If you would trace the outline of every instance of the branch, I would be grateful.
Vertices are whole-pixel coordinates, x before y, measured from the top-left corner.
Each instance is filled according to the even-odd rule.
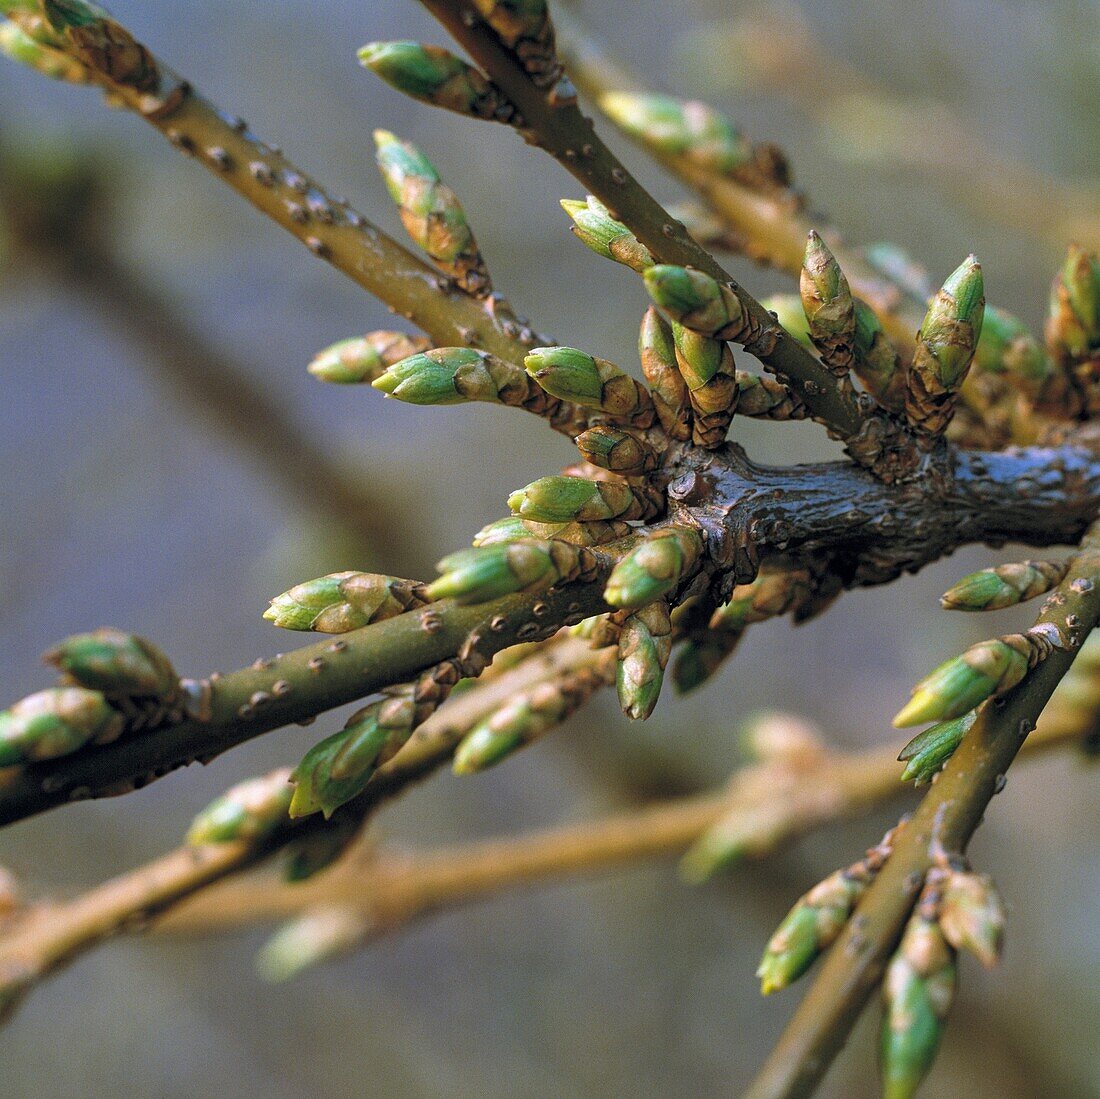
[[[1091,528],[1065,579],[1045,605],[1037,624],[1055,627],[1067,647],[1055,650],[1004,699],[1002,705],[987,704],[910,821],[899,833],[892,854],[824,960],[821,970],[747,1094],[747,1099],[794,1099],[811,1095],[845,1041],[865,1003],[878,984],[937,852],[962,853],[993,796],[1002,788],[1006,772],[1100,615],[1100,523]]]
[[[737,831],[745,858],[760,859],[823,824],[859,815],[906,793],[892,747],[848,755],[819,749],[786,755],[776,752],[735,775],[728,789],[519,837],[456,846],[427,854],[381,854],[359,846],[325,872],[299,884],[281,884],[270,875],[204,888],[245,869],[274,849],[271,843],[260,853],[240,843],[179,850],[96,888],[73,902],[35,907],[0,937],[0,999],[19,995],[74,958],[119,931],[145,929],[150,917],[167,912],[154,925],[157,931],[207,933],[292,917],[322,908],[347,912],[354,918],[341,931],[341,949],[363,944],[431,913],[512,889],[682,851],[721,821],[725,829]],[[466,729],[497,702],[548,673],[544,661],[536,668],[527,662],[446,707],[422,727],[422,739],[433,746],[420,758],[437,762],[447,756],[455,738],[443,730]],[[1080,739],[1086,712],[1077,707],[1059,721],[1043,722],[1024,747],[1029,754]],[[594,657],[580,642],[567,642],[549,663],[555,670]],[[387,765],[392,781],[401,775],[401,788],[414,770],[403,754]]]
[[[737,341],[800,392],[811,414],[845,440],[858,435],[866,419],[851,386],[844,386],[776,322],[775,318],[744,290],[630,174],[595,133],[573,99],[564,98],[537,86],[516,58],[466,0],[420,0],[423,5],[434,15],[501,89],[522,117],[521,132],[528,141],[546,150],[624,223],[660,262],[694,267],[734,289],[745,316],[745,327]]]
[[[250,667],[190,685],[191,713],[186,719],[101,746],[94,746],[46,763],[0,770],[0,824],[8,824],[69,802],[130,792],[187,763],[211,758],[258,735],[292,723],[308,722],[321,713],[411,678],[424,669],[454,655],[465,644],[474,644],[485,657],[521,641],[545,640],[565,624],[606,610],[600,581],[589,585],[569,585],[538,596],[513,595],[475,606],[459,606],[447,600],[266,660],[258,660]]]

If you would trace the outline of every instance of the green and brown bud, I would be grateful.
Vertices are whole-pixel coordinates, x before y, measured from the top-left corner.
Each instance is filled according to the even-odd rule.
[[[339,807],[359,794],[369,782],[385,749],[393,743],[406,741],[415,722],[415,706],[410,695],[400,694],[371,704],[352,715],[344,729],[321,741],[309,750],[290,777],[294,787],[289,809],[290,818],[299,818],[321,811],[327,819]]]
[[[179,677],[166,655],[157,646],[142,638],[113,628],[103,628],[93,632],[69,637],[44,655],[44,659],[59,669],[69,682],[102,693],[109,698],[140,697],[168,700],[176,698],[179,688]]]
[[[519,120],[514,109],[498,88],[480,72],[443,48],[409,41],[368,43],[357,52],[360,62],[397,90],[426,103],[463,114],[519,125]]]
[[[869,883],[870,876],[855,872],[851,868],[834,873],[819,883],[797,901],[769,941],[757,971],[763,995],[767,995],[785,988],[804,974],[816,959],[839,935]]]
[[[373,132],[377,148],[377,161],[391,196],[398,207],[402,222],[413,241],[465,292],[480,298],[492,293],[491,280],[462,206],[452,189],[443,182],[433,164],[416,146],[400,140],[390,132],[380,129]]]
[[[557,99],[575,96],[570,85],[564,88],[559,81],[562,71],[556,55],[554,31],[546,0],[474,0],[474,6],[480,15],[514,54],[537,88],[555,88],[554,94]]]
[[[685,579],[693,574],[702,556],[704,545],[701,532],[693,527],[673,525],[649,533],[643,543],[628,553],[616,566],[607,583],[604,595],[608,605],[624,609],[641,608],[672,593]]]
[[[987,304],[985,309],[982,327],[973,362],[973,370],[996,375],[1006,375],[1022,392],[1031,397],[1036,396],[1051,373],[1051,365],[1042,347],[1019,318],[999,308]]]
[[[800,396],[777,379],[754,374],[748,371],[736,370],[735,375],[737,391],[735,414],[777,421],[800,420],[807,418],[808,412]]]
[[[600,571],[599,561],[589,549],[557,540],[531,540],[488,544],[451,554],[438,563],[442,575],[427,588],[428,596],[434,600],[451,597],[463,604],[483,603],[515,592],[539,593],[559,583],[594,579]]]
[[[945,609],[968,611],[998,610],[1029,600],[1047,592],[1060,583],[1068,568],[1068,561],[1061,562],[1029,560],[1024,562],[1010,563],[978,571],[964,577],[941,597],[941,606]]]
[[[811,229],[808,237],[800,279],[800,294],[811,337],[825,366],[837,376],[846,377],[853,363],[856,323],[854,302],[849,285],[834,255],[817,232]]]
[[[290,783],[291,773],[289,768],[281,768],[263,776],[252,778],[234,786],[216,799],[196,816],[187,833],[187,843],[192,846],[233,842],[259,843],[269,838],[274,831],[287,822],[293,789]]]
[[[280,628],[328,633],[342,633],[393,617],[422,606],[427,602],[425,586],[417,582],[384,575],[352,571],[327,575],[298,585],[273,599],[263,618]]]
[[[906,926],[899,949],[887,967],[883,987],[884,1017],[881,1044],[881,1068],[884,1099],[911,1099],[934,1061],[942,1034],[943,1024],[954,998],[956,979],[956,966],[954,953],[935,919],[924,915],[919,907]]]
[[[548,540],[561,540],[588,547],[603,545],[628,536],[633,528],[620,520],[604,521],[556,523],[550,524],[533,522],[514,515],[489,524],[477,533],[472,543],[474,547],[512,541],[533,539]]]
[[[970,256],[949,277],[930,305],[918,336],[913,359],[908,372],[905,405],[906,415],[914,426],[931,435],[941,434],[953,416],[957,393],[966,377],[981,334],[985,301],[981,267],[974,256]]]
[[[592,464],[624,476],[637,476],[653,470],[658,466],[658,455],[641,434],[627,428],[606,424],[595,424],[576,438],[575,442],[583,458]]]
[[[892,411],[902,411],[905,399],[905,371],[901,368],[899,355],[889,339],[873,309],[860,299],[854,299],[855,322],[853,370],[866,390],[884,407]]]
[[[650,716],[658,700],[671,647],[671,622],[667,603],[660,601],[650,604],[627,616],[622,625],[619,638],[616,683],[620,705],[625,715],[633,720],[645,720]]]
[[[644,429],[652,425],[655,419],[655,410],[648,390],[613,363],[573,348],[556,346],[535,348],[525,356],[525,369],[543,390],[560,399],[600,410],[633,426]]]
[[[7,21],[0,24],[0,53],[35,70],[48,78],[75,84],[86,84],[94,80],[91,72],[82,62],[66,53],[40,41],[27,32],[16,22]]]
[[[395,363],[370,383],[388,396],[408,403],[424,405],[443,405],[476,401],[526,407],[535,388],[521,367],[472,348],[446,347],[425,351]]]
[[[346,905],[323,905],[310,910],[304,915],[284,925],[269,938],[257,955],[255,963],[258,974],[268,982],[281,983],[294,978],[310,968],[348,952],[367,937],[372,927],[371,921],[360,911]]]
[[[681,441],[691,439],[691,405],[687,387],[676,363],[674,340],[671,327],[653,305],[644,314],[639,333],[639,355],[644,375],[649,385],[656,412],[662,426],[669,437]]]
[[[969,950],[987,968],[995,967],[1001,955],[1006,921],[1003,903],[991,879],[966,870],[948,869],[942,888],[942,898],[939,915],[940,928],[950,945],[957,950]]]
[[[1014,634],[998,639],[977,643],[964,653],[941,664],[914,688],[910,701],[894,718],[894,725],[900,728],[931,721],[940,722],[959,717],[978,706],[988,698],[1002,695],[1017,685],[1033,665],[1050,653],[1052,646],[1045,634],[1032,630],[1025,634]]]
[[[657,265],[645,271],[642,278],[653,301],[674,321],[693,331],[715,339],[739,341],[745,334],[748,320],[739,298],[730,287],[695,269],[672,265]]]
[[[600,97],[599,105],[615,124],[660,157],[685,160],[701,170],[727,175],[751,162],[753,155],[751,144],[740,134],[725,115],[698,101],[681,101],[668,96],[654,93],[609,92]]]
[[[738,397],[735,362],[732,350],[725,341],[715,340],[674,322],[672,327],[677,366],[688,388],[693,413],[692,438],[695,445],[713,450],[724,442]]]
[[[401,332],[378,330],[359,337],[346,339],[333,344],[318,353],[307,368],[313,376],[324,382],[338,384],[369,384],[395,363],[428,350],[432,344],[426,338],[409,336]]]
[[[560,199],[561,206],[573,221],[573,232],[586,246],[599,255],[624,265],[640,273],[652,266],[655,262],[651,253],[626,226],[612,217],[610,211],[596,197],[589,195],[585,201]]]
[[[914,737],[903,749],[898,758],[906,764],[901,776],[901,782],[912,781],[918,786],[928,783],[940,771],[976,720],[977,711],[971,711],[959,717],[938,723]]]
[[[1070,380],[1069,392],[1062,396],[1056,377],[1050,387],[1056,391],[1045,403],[1057,405],[1059,396],[1072,412],[1094,416],[1100,409],[1100,261],[1097,256],[1076,245],[1071,245],[1060,273],[1052,284],[1046,338],[1051,357],[1059,367],[1058,378]]]
[[[498,763],[519,748],[530,743],[551,728],[563,721],[608,681],[606,665],[573,670],[552,681],[541,683],[513,698],[487,718],[481,721],[461,742],[455,752],[453,766],[455,774],[470,774],[482,771]]]
[[[542,523],[590,522],[600,520],[645,520],[653,517],[657,510],[657,498],[640,487],[636,488],[619,481],[596,481],[574,476],[549,476],[537,480],[510,495],[508,507],[522,518]]]
[[[81,687],[60,687],[40,691],[21,700],[0,714],[0,767],[49,760],[70,754],[91,743],[104,744],[114,740],[125,730],[124,717],[109,704],[102,693]]]

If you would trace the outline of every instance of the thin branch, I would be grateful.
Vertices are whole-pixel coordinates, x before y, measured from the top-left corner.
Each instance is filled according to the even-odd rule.
[[[1038,624],[1055,628],[1066,647],[1055,650],[998,704],[987,704],[915,814],[898,835],[893,852],[822,964],[817,976],[747,1095],[747,1099],[798,1099],[812,1094],[847,1038],[869,996],[878,985],[937,852],[962,853],[993,796],[1003,787],[1005,774],[1100,615],[1100,524],[1092,525],[1066,577],[1039,615]]]
[[[380,853],[361,843],[327,871],[299,884],[281,884],[269,873],[208,888],[271,853],[276,843],[257,851],[239,843],[179,850],[65,903],[32,908],[0,938],[0,996],[21,994],[63,965],[117,932],[144,930],[153,916],[163,913],[154,929],[176,933],[207,933],[290,918],[321,907],[352,911],[358,920],[352,942],[366,943],[434,912],[504,891],[680,852],[719,822],[737,820],[746,858],[760,859],[824,824],[859,815],[906,793],[892,747],[852,754],[821,750],[767,758],[736,773],[728,789],[518,837],[461,845],[425,854]],[[453,748],[456,730],[466,730],[498,701],[547,675],[598,657],[579,642],[569,641],[549,663],[537,656],[445,707],[422,727],[421,759],[437,763]],[[1025,745],[1029,755],[1081,738],[1082,710],[1074,718],[1041,725]],[[403,754],[386,766],[406,783],[415,768]],[[279,842],[301,835],[289,829]]]
[[[207,761],[249,739],[285,725],[311,721],[318,714],[414,677],[426,668],[454,655],[465,644],[475,644],[486,657],[520,641],[545,640],[567,622],[605,611],[601,583],[570,585],[538,596],[514,595],[476,606],[458,606],[447,600],[272,658],[192,686],[192,714],[184,720],[48,762],[0,771],[0,824],[7,824],[68,802],[129,792],[194,760]]]
[[[867,420],[851,387],[844,387],[813,356],[778,325],[773,316],[739,285],[634,178],[604,144],[573,100],[558,98],[535,85],[516,57],[480,18],[476,10],[464,0],[420,0],[517,107],[523,121],[521,131],[527,140],[549,152],[562,166],[615,213],[660,262],[695,267],[734,289],[747,320],[738,342],[789,383],[797,386],[811,414],[846,440],[857,435]]]

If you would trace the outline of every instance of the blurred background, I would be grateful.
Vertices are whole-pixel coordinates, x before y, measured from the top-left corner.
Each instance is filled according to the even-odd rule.
[[[430,577],[437,558],[504,513],[506,492],[573,459],[568,442],[493,407],[420,409],[312,381],[304,365],[326,343],[393,323],[384,308],[300,247],[133,117],[105,110],[95,94],[0,65],[0,137],[11,147],[60,142],[95,153],[110,179],[108,234],[119,263],[165,300],[195,359],[165,356],[162,325],[103,285],[19,256],[0,280],[0,510],[0,699],[14,699],[49,682],[37,655],[65,634],[109,624],[156,638],[187,675],[237,667],[289,643],[259,618],[268,598],[305,578],[348,567]],[[651,864],[500,898],[440,915],[276,990],[251,970],[261,931],[203,940],[126,939],[98,950],[36,992],[1,1037],[5,1096],[54,1096],[432,1096],[734,1095],[747,1084],[801,992],[761,1000],[752,974],[765,940],[797,894],[880,838],[906,800],[874,817],[834,828],[700,889],[681,884],[671,863]],[[972,248],[982,257],[989,298],[1041,329],[1049,280],[1071,233],[1096,240],[1100,6],[1093,2],[818,0],[801,8],[707,0],[588,3],[579,9],[653,85],[725,108],[752,137],[780,142],[809,198],[857,244],[890,238],[942,279]],[[374,167],[370,130],[381,125],[423,146],[462,198],[498,285],[546,334],[631,365],[645,293],[631,273],[598,260],[571,238],[556,199],[580,196],[571,178],[508,131],[416,106],[360,70],[354,49],[373,38],[445,38],[412,0],[216,3],[211,0],[116,0],[115,14],[210,96],[398,237],[401,229]],[[958,576],[1012,555],[975,548],[888,588],[848,594],[824,617],[796,630],[784,622],[756,627],[718,678],[687,701],[667,695],[646,725],[629,725],[606,696],[538,746],[479,778],[438,777],[386,810],[376,826],[385,843],[425,847],[581,819],[672,790],[719,785],[738,763],[737,723],[755,709],[778,706],[813,717],[843,748],[904,742],[888,719],[919,675],[971,642],[1029,620],[1030,610],[981,619],[939,613],[936,597]],[[1063,752],[1016,768],[971,848],[975,864],[994,875],[1012,908],[1005,963],[992,975],[964,962],[960,994],[927,1095],[1100,1097],[1095,1021],[1100,1017],[1100,773]],[[174,846],[195,811],[238,778],[297,759],[338,714],[309,730],[288,728],[125,799],[73,807],[0,833],[0,861],[40,889],[73,892]],[[387,527],[317,509],[306,466],[287,471],[262,444],[270,405],[367,496],[387,502]],[[805,461],[839,453],[814,427],[736,421],[735,435],[759,461]],[[820,1094],[874,1096],[875,1010],[869,1012]],[[203,365],[220,356],[239,361],[254,392],[217,400],[202,385]],[[675,184],[611,134],[612,143],[662,200],[681,198]],[[791,284],[734,258],[730,268],[759,297]]]

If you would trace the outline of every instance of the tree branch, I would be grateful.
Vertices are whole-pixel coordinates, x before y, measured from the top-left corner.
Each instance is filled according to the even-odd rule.
[[[1055,627],[1066,646],[1055,650],[998,704],[987,704],[910,821],[900,831],[892,853],[823,962],[816,978],[748,1093],[745,1099],[794,1099],[811,1095],[849,1034],[869,996],[878,985],[937,852],[962,853],[993,796],[1002,788],[1005,774],[1100,615],[1100,523],[1089,532],[1066,577],[1040,613],[1037,624]]]

